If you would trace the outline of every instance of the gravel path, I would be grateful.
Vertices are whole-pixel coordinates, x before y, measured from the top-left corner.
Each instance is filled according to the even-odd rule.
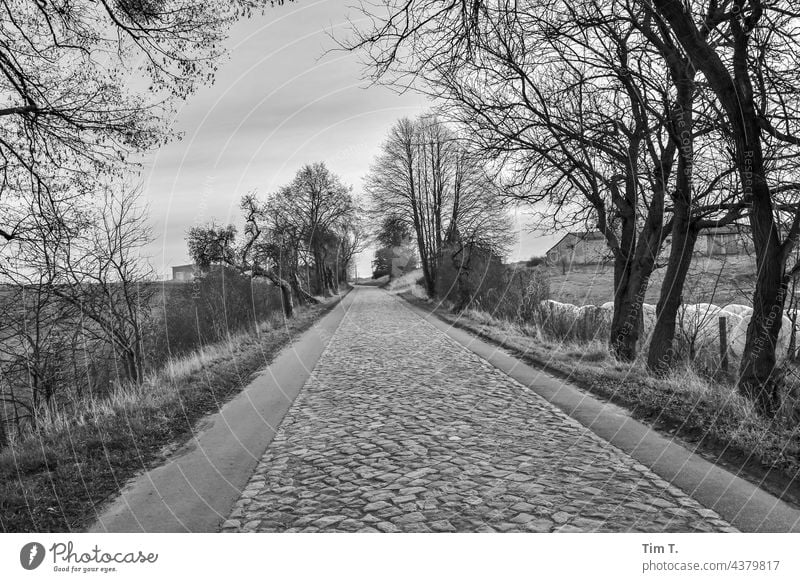
[[[637,532],[736,531],[727,522],[500,371],[468,351],[407,308],[402,301],[376,288],[357,288],[350,309],[265,454],[221,531],[459,532],[464,531],[583,532],[592,531]]]

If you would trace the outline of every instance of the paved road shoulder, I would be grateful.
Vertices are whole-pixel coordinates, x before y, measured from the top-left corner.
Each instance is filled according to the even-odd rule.
[[[346,315],[352,300],[352,293],[348,295],[310,329],[283,349],[270,366],[265,369],[235,398],[226,404],[219,413],[209,416],[203,423],[203,428],[165,464],[149,471],[128,484],[117,499],[106,508],[89,532],[215,532],[241,494],[257,463],[272,440],[280,423],[306,381],[339,324]]]

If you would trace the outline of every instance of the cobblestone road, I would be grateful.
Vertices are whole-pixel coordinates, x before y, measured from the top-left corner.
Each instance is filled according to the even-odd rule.
[[[736,531],[721,518],[512,379],[462,347],[407,308],[403,302],[375,288],[354,290],[353,304],[287,416],[222,530],[227,531],[313,531],[380,532],[525,531]]]

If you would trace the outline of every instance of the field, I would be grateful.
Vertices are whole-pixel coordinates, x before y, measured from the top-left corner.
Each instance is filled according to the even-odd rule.
[[[755,275],[755,267],[753,259],[749,257],[697,257],[690,270],[684,289],[683,303],[711,303],[717,305],[737,304],[750,305]],[[599,305],[613,300],[613,263],[592,265],[573,265],[564,273],[560,265],[543,267],[537,267],[546,270],[550,284],[550,297],[557,301],[581,306],[590,304]],[[666,266],[656,269],[651,278],[644,301],[653,305],[657,303]]]

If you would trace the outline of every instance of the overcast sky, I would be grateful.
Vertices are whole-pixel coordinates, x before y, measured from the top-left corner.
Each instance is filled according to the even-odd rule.
[[[213,221],[222,224],[241,222],[238,202],[243,194],[255,190],[264,195],[290,180],[301,165],[322,160],[360,195],[362,180],[391,125],[400,117],[418,115],[431,106],[425,97],[415,94],[397,95],[386,87],[370,86],[363,78],[358,55],[337,51],[324,53],[335,46],[327,34],[347,35],[346,10],[341,0],[304,1],[275,8],[236,25],[231,32],[228,59],[222,63],[215,84],[192,95],[178,112],[173,124],[185,137],[166,146],[148,158],[144,169],[145,196],[150,208],[156,240],[149,252],[156,271],[167,276],[172,266],[189,262],[184,237],[188,228]],[[517,260],[545,252],[555,238],[528,234],[518,218],[519,241],[508,260]],[[358,257],[359,274],[368,272],[372,257],[372,249]]]

